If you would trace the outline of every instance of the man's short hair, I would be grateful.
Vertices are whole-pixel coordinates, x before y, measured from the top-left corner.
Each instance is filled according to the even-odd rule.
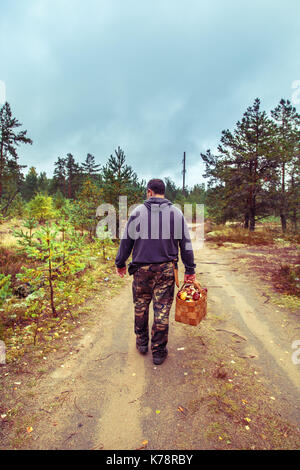
[[[148,182],[147,186],[147,190],[149,189],[153,191],[156,194],[160,195],[164,195],[165,193],[165,183],[160,179],[152,179]]]

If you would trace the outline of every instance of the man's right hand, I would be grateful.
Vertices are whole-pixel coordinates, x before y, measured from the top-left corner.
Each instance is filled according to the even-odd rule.
[[[184,282],[187,283],[193,283],[196,279],[196,275],[194,274],[185,274],[184,278]]]
[[[126,276],[126,266],[122,268],[116,268],[116,272],[119,277],[123,278],[124,276],[125,274]]]

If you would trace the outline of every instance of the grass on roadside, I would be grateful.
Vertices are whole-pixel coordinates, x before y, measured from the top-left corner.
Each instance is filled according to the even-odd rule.
[[[234,339],[220,342],[217,337],[213,327],[215,322],[208,319],[201,323],[200,328],[189,331],[192,337],[196,337],[201,333],[201,360],[192,360],[193,376],[192,382],[197,385],[197,392],[192,400],[184,404],[192,417],[193,425],[199,429],[199,438],[203,446],[208,449],[247,449],[252,450],[263,449],[298,449],[300,444],[300,431],[294,424],[290,423],[283,417],[286,410],[286,405],[277,395],[273,396],[271,392],[262,381],[260,369],[250,364],[248,359],[240,358],[237,354],[233,354]],[[197,434],[191,437],[195,444],[198,438]]]
[[[272,232],[266,231],[259,231],[251,232],[248,230],[241,227],[221,226],[216,226],[213,231],[207,233],[205,237],[206,241],[210,241],[221,244],[225,242],[237,243],[241,244],[254,245],[269,245],[273,243],[273,236]]]
[[[242,244],[253,246],[279,244],[288,246],[292,244],[300,245],[300,233],[297,234],[290,230],[283,234],[279,224],[265,222],[263,223],[258,223],[254,232],[252,232],[242,227],[241,224],[235,223],[237,224],[216,225],[208,224],[205,237],[206,241],[209,241],[221,244],[227,242]]]

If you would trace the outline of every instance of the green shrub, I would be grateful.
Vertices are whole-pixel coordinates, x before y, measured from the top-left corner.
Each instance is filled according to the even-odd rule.
[[[53,219],[56,215],[53,203],[52,197],[39,193],[29,202],[28,207],[29,217],[36,220],[40,223],[44,223],[49,220]]]
[[[4,301],[4,300],[12,294],[11,287],[10,289],[11,283],[11,276],[9,275],[5,276],[4,274],[0,274],[0,306]]]

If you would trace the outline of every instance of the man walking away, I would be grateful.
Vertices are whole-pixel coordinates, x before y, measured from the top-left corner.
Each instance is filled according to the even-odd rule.
[[[174,262],[177,268],[178,252],[180,246],[181,259],[185,267],[185,282],[191,282],[195,280],[195,270],[194,257],[187,225],[182,213],[169,200],[164,197],[165,191],[165,183],[159,179],[151,179],[147,186],[147,201],[133,211],[127,223],[115,261],[118,276],[123,277],[126,273],[126,262],[132,252],[132,261],[129,265],[128,273],[133,275],[133,299],[135,310],[134,330],[136,335],[136,346],[141,354],[146,354],[148,350],[149,334],[149,304],[153,300],[154,318],[151,335],[151,347],[153,358],[153,363],[157,365],[162,364],[166,358],[168,353],[167,348],[169,324],[169,313],[173,302],[175,277],[174,272]]]

